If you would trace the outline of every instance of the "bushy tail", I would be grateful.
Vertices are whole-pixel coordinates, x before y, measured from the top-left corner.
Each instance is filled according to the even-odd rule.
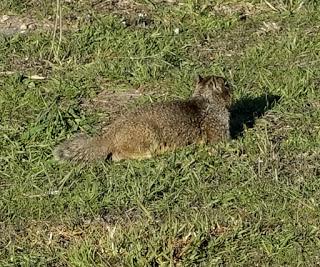
[[[82,161],[86,162],[91,161],[102,158],[107,158],[110,153],[109,149],[107,146],[106,142],[102,142],[102,139],[98,137],[90,137],[84,134],[80,134],[69,140],[67,140],[56,147],[53,153],[55,158],[55,159],[65,161],[73,161],[78,162]]]

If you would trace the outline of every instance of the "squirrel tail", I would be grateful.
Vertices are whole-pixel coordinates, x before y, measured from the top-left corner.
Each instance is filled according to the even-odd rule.
[[[104,158],[108,158],[111,152],[107,146],[106,141],[102,142],[102,139],[98,137],[90,137],[85,134],[80,134],[69,140],[67,140],[56,147],[53,152],[55,159],[62,161],[88,162],[91,161]]]

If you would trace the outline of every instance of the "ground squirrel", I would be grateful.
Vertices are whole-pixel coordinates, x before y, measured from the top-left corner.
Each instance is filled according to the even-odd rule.
[[[144,159],[191,144],[213,143],[230,138],[229,123],[230,114],[229,110],[231,103],[231,91],[224,78],[213,76],[203,78],[199,76],[192,96],[187,100],[180,100],[168,102],[160,102],[141,107],[122,116],[106,127],[101,135],[93,137],[83,135],[79,135],[59,145],[54,151],[55,158],[59,160],[84,161],[92,161],[98,159],[110,159],[114,161],[118,161],[124,159]]]

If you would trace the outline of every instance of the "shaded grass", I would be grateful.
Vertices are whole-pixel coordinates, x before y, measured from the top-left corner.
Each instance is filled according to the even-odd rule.
[[[160,5],[149,13],[152,23],[124,25],[122,15],[94,12],[91,24],[84,22],[77,30],[64,31],[57,58],[51,54],[52,34],[41,31],[19,36],[0,37],[0,71],[17,71],[15,75],[1,76],[0,83],[0,191],[0,263],[4,266],[147,266],[176,266],[297,265],[307,266],[319,264],[319,251],[319,124],[319,37],[313,30],[319,18],[318,6],[311,3],[292,13],[299,2],[289,4],[281,3],[286,9],[277,12],[270,10],[249,16],[247,20],[240,20],[238,12],[214,17],[209,9],[190,3],[180,6]],[[235,139],[229,143],[208,147],[190,147],[146,161],[126,161],[114,164],[100,162],[87,166],[58,163],[52,159],[52,148],[62,140],[78,131],[95,132],[100,118],[98,113],[89,113],[80,108],[83,101],[96,97],[105,88],[116,92],[138,87],[159,88],[164,86],[169,98],[184,98],[191,94],[194,78],[198,73],[223,75],[232,83],[234,90],[233,126]],[[281,30],[260,32],[263,22],[277,22]],[[36,81],[25,77],[48,69],[48,80]],[[15,1],[2,2],[4,8],[25,13],[24,9]],[[142,102],[158,101],[163,98],[149,95]],[[173,31],[179,27],[179,35]],[[138,16],[131,10],[131,16]]]

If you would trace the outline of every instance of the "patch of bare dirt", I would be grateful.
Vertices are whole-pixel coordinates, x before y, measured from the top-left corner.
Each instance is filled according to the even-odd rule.
[[[257,3],[253,4],[248,1],[228,1],[224,1],[221,3],[208,5],[207,7],[213,14],[217,15],[228,16],[239,15],[239,19],[244,19],[247,17],[255,16],[256,15],[267,12],[285,12],[287,11],[296,12],[304,8],[304,0],[299,3],[285,3],[285,1],[261,1],[261,3]]]
[[[128,14],[133,12],[137,12],[150,11],[150,10],[155,8],[155,4],[175,4],[179,2],[178,0],[157,0],[153,1],[148,4],[147,2],[143,4],[137,1],[131,0],[95,0],[89,2],[96,10],[101,11],[111,11],[117,13],[126,13]],[[77,1],[72,1],[75,2]]]
[[[10,60],[10,71],[0,72],[0,74],[7,75],[18,73],[19,73],[26,77],[27,78],[38,80],[43,80],[47,78],[51,72],[52,71],[52,67],[50,63],[44,60],[26,57],[23,58],[19,57],[15,57],[13,56]]]
[[[217,237],[223,235],[228,232],[229,228],[225,226],[217,224],[218,225],[216,225],[213,227],[211,229],[209,234],[212,236],[216,236]]]
[[[92,7],[99,11],[109,11],[125,13],[138,12],[148,9],[147,5],[139,3],[135,1],[129,0],[110,0],[106,1],[102,0],[96,0],[91,2]]]
[[[216,15],[225,16],[229,16],[238,15],[240,19],[244,19],[247,17],[253,16],[261,13],[271,9],[264,3],[258,4],[253,4],[249,2],[229,2],[224,1],[224,3],[215,4],[209,5],[207,7],[211,12],[212,14]]]
[[[173,251],[173,257],[175,261],[176,264],[180,262],[183,258],[187,251],[192,245],[193,241],[194,233],[190,233],[185,236],[181,238],[176,238],[176,239],[172,241]]]
[[[53,22],[49,19],[38,20],[34,16],[30,15],[11,15],[6,14],[2,15],[0,13],[0,35],[7,36],[18,34],[26,34],[31,33],[37,31],[46,31],[53,32],[55,27]],[[18,73],[24,76],[33,80],[44,80],[52,70],[50,63],[43,60],[33,58],[25,57],[18,57],[14,54],[12,54],[7,65],[5,66],[5,70],[0,70],[0,75],[3,76],[13,75]]]
[[[99,1],[94,1],[91,5],[94,10],[100,13],[105,12],[110,12],[122,18],[122,23],[127,26],[132,26],[145,28],[153,25],[153,20],[151,15],[152,5],[148,5],[139,3],[135,1],[129,0],[117,0],[105,1],[97,0]]]
[[[228,57],[232,57],[233,61],[242,56],[245,50],[253,44],[257,42],[258,38],[268,38],[268,36],[273,35],[279,34],[279,32],[283,30],[283,26],[278,23],[274,22],[263,22],[259,23],[252,21],[247,21],[237,25],[237,26],[229,29],[225,29],[222,31],[209,33],[201,40],[200,40],[196,46],[197,53],[199,57],[202,62],[211,64],[212,60],[214,60],[222,55]],[[191,49],[190,47],[190,53],[194,53],[194,47]]]
[[[130,227],[130,223],[128,219],[118,216],[114,218],[117,223],[115,224],[110,223],[102,217],[98,217],[90,219],[82,219],[79,223],[71,222],[66,222],[62,223],[47,221],[31,221],[25,224],[21,224],[20,226],[14,225],[7,225],[4,223],[0,223],[0,233],[6,241],[18,244],[28,243],[28,246],[34,247],[39,246],[44,248],[57,245],[64,248],[83,242],[85,240],[112,240],[118,227]],[[0,243],[0,249],[1,247],[1,241]]]
[[[53,29],[53,25],[51,21],[47,20],[44,20],[40,21],[35,19],[31,17],[25,16],[10,15],[4,14],[5,15],[0,15],[0,35],[7,35],[7,36],[19,33],[21,34],[30,32],[34,31],[38,29],[46,30],[50,30]]]
[[[208,34],[204,39],[200,40],[196,46],[197,53],[201,61],[207,63],[211,64],[212,60],[214,60],[222,55],[229,57],[240,57],[243,53],[247,46],[251,44],[254,40],[253,35],[257,30],[257,25],[251,25],[249,22],[238,27],[226,30],[223,30],[223,32],[215,32]],[[190,47],[190,53],[194,53],[194,47],[191,49]]]

